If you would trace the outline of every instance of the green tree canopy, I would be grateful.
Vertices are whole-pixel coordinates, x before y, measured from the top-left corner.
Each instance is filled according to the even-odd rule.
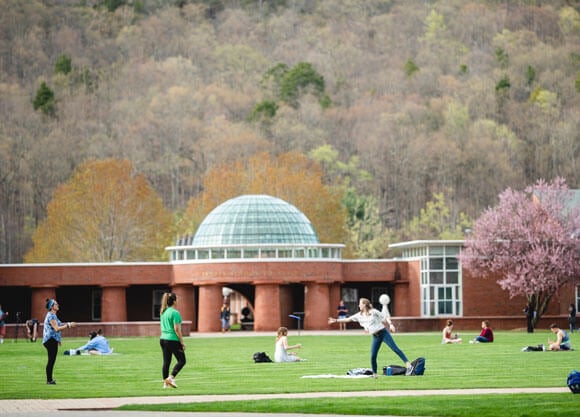
[[[58,58],[55,64],[55,73],[69,74],[72,70],[72,61],[70,57],[65,54],[61,54]]]
[[[421,209],[420,215],[415,217],[410,221],[406,223],[403,229],[404,238],[409,239],[442,239],[446,240],[453,239],[463,239],[466,229],[470,228],[472,223],[471,219],[465,213],[460,213],[456,216],[453,216],[449,207],[446,203],[443,193],[435,193],[432,201],[427,202],[426,207]]]
[[[301,62],[290,68],[285,64],[280,63],[269,69],[264,75],[262,81],[262,85],[271,90],[271,93],[278,99],[294,108],[298,108],[298,101],[301,95],[306,93],[310,93],[317,97],[322,107],[326,108],[330,106],[331,102],[325,90],[325,84],[324,77],[314,68],[312,64],[305,62]]]
[[[43,114],[51,116],[55,114],[56,108],[54,92],[50,88],[47,84],[43,81],[40,86],[33,101],[33,107],[35,111],[40,110]]]

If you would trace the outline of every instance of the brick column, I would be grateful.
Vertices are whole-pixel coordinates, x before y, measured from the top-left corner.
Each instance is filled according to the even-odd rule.
[[[181,314],[183,321],[190,321],[194,322],[195,305],[194,294],[194,289],[192,285],[177,285],[172,288],[172,292],[176,293],[177,299],[177,308]]]
[[[281,319],[280,314],[281,310],[280,301],[280,288],[278,284],[256,284],[255,289],[254,318],[254,331],[276,331],[281,325]]]
[[[394,286],[394,292],[389,308],[390,314],[393,316],[420,316],[421,312],[420,309],[420,298],[416,304],[417,304],[419,308],[418,312],[413,311],[413,307],[411,302],[409,302],[410,298],[410,289],[407,281],[406,283],[399,284]]]
[[[123,322],[127,321],[126,287],[122,286],[116,286],[112,287],[102,287],[102,295],[101,306],[102,304],[101,319],[102,322]]]
[[[52,287],[47,287],[45,288],[32,288],[31,303],[31,318],[35,318],[39,320],[40,324],[43,323],[47,312],[46,307],[46,298],[53,299],[56,297],[56,288]]]
[[[331,315],[329,303],[330,303],[330,297],[329,284],[325,283],[312,283],[307,283],[305,291],[305,307],[304,330],[313,330],[329,328],[328,319]]]
[[[220,311],[223,301],[222,288],[222,284],[215,284],[211,285],[203,285],[199,287],[198,327],[198,332],[218,332],[221,330]]]

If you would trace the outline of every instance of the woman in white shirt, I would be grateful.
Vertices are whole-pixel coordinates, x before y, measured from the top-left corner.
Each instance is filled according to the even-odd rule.
[[[288,352],[288,350],[293,349],[300,349],[302,344],[291,345],[293,346],[288,345],[288,338],[287,340],[288,329],[285,327],[280,327],[277,332],[277,336],[276,340],[275,349],[274,362],[294,362],[301,361],[301,358],[297,356],[295,352]]]
[[[372,335],[371,350],[371,365],[374,379],[377,377],[377,358],[380,347],[383,342],[404,362],[407,368],[406,374],[410,375],[412,371],[411,364],[405,355],[396,344],[391,335],[384,326],[388,325],[391,332],[395,332],[395,328],[391,320],[387,305],[389,300],[385,300],[382,311],[375,310],[370,301],[364,297],[359,300],[359,312],[349,317],[336,319],[334,318],[329,318],[329,323],[358,322],[368,333]]]

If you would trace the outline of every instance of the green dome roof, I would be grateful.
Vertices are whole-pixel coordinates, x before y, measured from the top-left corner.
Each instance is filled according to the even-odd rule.
[[[200,225],[193,238],[192,246],[255,244],[320,244],[318,236],[311,223],[305,215],[294,206],[278,198],[266,195],[243,195],[223,203],[210,212]]]

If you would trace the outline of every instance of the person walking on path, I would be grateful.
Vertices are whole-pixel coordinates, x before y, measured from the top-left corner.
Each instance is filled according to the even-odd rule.
[[[163,356],[162,374],[165,388],[169,387],[176,388],[175,378],[186,363],[185,346],[181,329],[182,318],[180,313],[175,307],[177,303],[177,296],[173,293],[164,293],[162,300],[160,315],[160,323],[161,331],[160,344]],[[173,368],[170,376],[169,371],[173,355],[178,360]]]
[[[384,326],[388,325],[391,332],[395,332],[395,328],[391,320],[387,305],[388,301],[384,302],[382,311],[375,310],[370,301],[365,298],[360,298],[359,303],[359,312],[346,318],[328,318],[329,324],[345,322],[358,322],[368,333],[372,335],[371,348],[371,366],[373,374],[373,378],[377,378],[378,374],[377,356],[382,343],[384,343],[404,362],[407,369],[406,375],[411,375],[413,368],[409,360],[396,344],[390,333]]]
[[[46,308],[48,311],[45,317],[43,331],[43,346],[47,349],[48,359],[46,369],[46,376],[47,384],[55,386],[56,382],[53,378],[53,371],[58,352],[58,348],[61,344],[62,338],[61,331],[65,329],[75,327],[76,323],[72,322],[62,323],[58,317],[59,305],[55,299],[46,299]]]
[[[222,305],[220,312],[221,327],[221,331],[224,332],[229,332],[231,327],[230,321],[231,317],[231,312],[228,303],[224,302]]]

